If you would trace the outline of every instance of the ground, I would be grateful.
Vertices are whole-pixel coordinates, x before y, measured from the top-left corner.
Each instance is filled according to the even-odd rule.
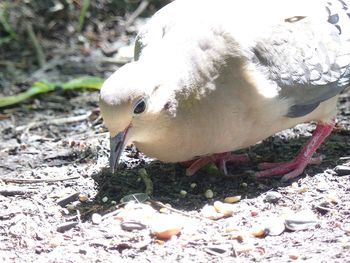
[[[252,158],[250,163],[229,165],[230,176],[224,176],[211,166],[188,178],[182,165],[166,164],[148,158],[129,146],[122,158],[121,167],[115,175],[108,170],[108,134],[99,115],[97,91],[78,90],[45,94],[23,103],[0,110],[0,258],[5,262],[119,262],[186,262],[283,262],[294,261],[317,262],[350,262],[350,90],[340,95],[337,128],[317,152],[325,156],[321,165],[309,165],[303,175],[292,182],[281,183],[278,178],[257,179],[250,175],[259,161],[280,161],[292,158],[310,135],[315,125],[303,124],[291,130],[284,131],[244,151]],[[87,74],[106,78],[123,63],[115,53],[132,42],[139,25],[146,20],[138,16],[127,29],[119,27],[132,16],[132,9],[123,9],[118,13],[109,12],[108,1],[93,2],[82,34],[71,29],[70,36],[57,18],[46,21],[51,28],[50,34],[34,23],[33,19],[39,7],[27,4],[27,17],[20,16],[17,5],[11,6],[15,15],[10,21],[18,23],[16,30],[21,31],[19,20],[31,21],[46,55],[44,70],[39,66],[34,48],[22,48],[25,39],[17,40],[14,45],[2,44],[0,63],[1,73],[0,84],[2,96],[11,95],[26,89],[36,80],[62,81]],[[151,190],[150,199],[138,204],[121,202],[122,197]],[[226,197],[235,197],[237,202],[230,204],[226,216],[213,212],[211,204],[217,208]],[[181,231],[167,240],[159,235],[159,228]],[[160,6],[152,2],[146,11],[147,16]],[[74,7],[71,16],[65,18],[74,27]],[[102,11],[109,16],[103,20]],[[208,196],[209,189],[214,196]]]

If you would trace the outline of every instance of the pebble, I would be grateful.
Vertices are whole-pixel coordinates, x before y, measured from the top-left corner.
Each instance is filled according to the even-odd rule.
[[[252,231],[251,232],[251,233],[254,237],[261,238],[266,236],[265,227],[261,226],[258,226],[254,227]]]
[[[102,221],[102,216],[100,214],[96,213],[95,212],[92,216],[92,223],[96,225],[100,224]]]
[[[248,186],[248,184],[244,182],[240,185],[244,188],[247,188]]]
[[[108,196],[107,198],[106,196],[102,198],[102,202],[105,203],[108,201]]]
[[[191,183],[190,186],[192,189],[196,188],[197,186],[197,184],[195,183]]]
[[[267,192],[265,197],[264,200],[265,202],[272,203],[277,203],[282,197],[283,196],[279,193],[275,191],[270,191],[268,192]]]
[[[224,200],[225,203],[235,203],[240,201],[241,200],[241,196],[229,196],[231,197],[226,197]]]
[[[204,196],[208,199],[212,199],[214,196],[214,194],[212,190],[210,189],[206,190],[206,192],[204,194]]]

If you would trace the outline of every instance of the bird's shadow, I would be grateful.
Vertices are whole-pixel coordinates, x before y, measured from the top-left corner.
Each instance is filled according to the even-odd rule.
[[[257,171],[257,164],[262,161],[274,162],[278,162],[292,159],[308,138],[302,135],[298,138],[293,139],[274,136],[239,153],[245,153],[251,156],[251,162],[240,164],[229,164],[228,169],[230,176],[224,176],[215,169],[202,169],[193,176],[189,177],[185,175],[185,168],[178,164],[167,164],[157,161],[142,165],[132,169],[120,169],[117,173],[113,174],[106,168],[101,170],[93,176],[99,190],[96,197],[96,201],[102,200],[103,197],[107,197],[111,200],[115,200],[118,203],[124,196],[145,191],[145,186],[144,182],[139,175],[139,170],[141,167],[146,169],[147,173],[153,184],[153,190],[151,198],[166,204],[170,204],[172,207],[186,211],[201,209],[204,205],[217,200],[222,200],[226,197],[239,195],[243,198],[251,199],[256,197],[269,190],[275,190],[290,184],[291,182],[284,183],[280,181],[280,177],[258,179],[250,175],[252,171]],[[327,140],[318,151],[318,153],[327,156],[321,165],[309,165],[305,170],[301,177],[308,175],[313,176],[337,165],[341,156],[350,156],[349,133],[334,132]],[[208,199],[204,194],[207,190],[211,190],[214,194],[213,198]]]

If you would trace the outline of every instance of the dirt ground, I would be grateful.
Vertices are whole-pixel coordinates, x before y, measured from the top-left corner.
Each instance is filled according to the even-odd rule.
[[[317,152],[325,156],[321,165],[309,165],[303,175],[293,182],[281,183],[278,178],[257,179],[250,175],[260,161],[279,161],[291,159],[311,134],[314,124],[302,124],[291,130],[285,131],[243,151],[251,157],[251,163],[229,165],[230,176],[223,176],[212,166],[191,177],[186,177],[184,167],[178,164],[165,164],[148,158],[129,146],[123,155],[121,167],[115,175],[108,170],[109,137],[98,112],[98,92],[80,90],[46,94],[20,104],[0,110],[0,257],[3,262],[254,262],[350,262],[350,90],[340,95],[337,128]],[[22,32],[23,21],[31,22],[46,56],[45,67],[39,67],[37,53],[25,36],[12,43],[0,44],[0,96],[15,94],[26,89],[36,80],[64,81],[83,75],[107,77],[123,63],[123,58],[138,29],[147,20],[142,16],[151,14],[160,6],[157,1],[151,1],[143,15],[129,20],[140,1],[132,1],[132,7],[119,8],[117,12],[109,5],[110,1],[92,1],[83,31],[79,34],[75,29],[79,6],[57,6],[60,1],[37,1],[41,6],[26,4],[24,13],[14,0],[10,20],[17,32]],[[152,191],[148,200],[125,203],[125,196]],[[169,239],[160,236],[164,230],[178,232]],[[222,204],[226,197],[235,197],[237,202],[226,206]],[[39,16],[44,7],[51,16]],[[7,36],[1,29],[0,39]],[[223,213],[218,206],[224,207]],[[40,26],[41,22],[49,26]]]

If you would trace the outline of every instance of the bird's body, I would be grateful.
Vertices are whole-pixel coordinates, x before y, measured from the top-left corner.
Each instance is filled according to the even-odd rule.
[[[124,139],[134,143],[145,154],[167,162],[181,162],[204,156],[245,148],[278,132],[304,122],[331,123],[336,113],[337,95],[349,84],[350,66],[350,1],[334,0],[327,1],[313,0],[308,1],[254,0],[249,1],[215,0],[176,0],[155,14],[138,36],[135,47],[135,61],[119,70],[107,80],[101,90],[101,110],[112,137],[128,127]],[[142,98],[146,107],[141,113],[133,114],[133,109]]]

